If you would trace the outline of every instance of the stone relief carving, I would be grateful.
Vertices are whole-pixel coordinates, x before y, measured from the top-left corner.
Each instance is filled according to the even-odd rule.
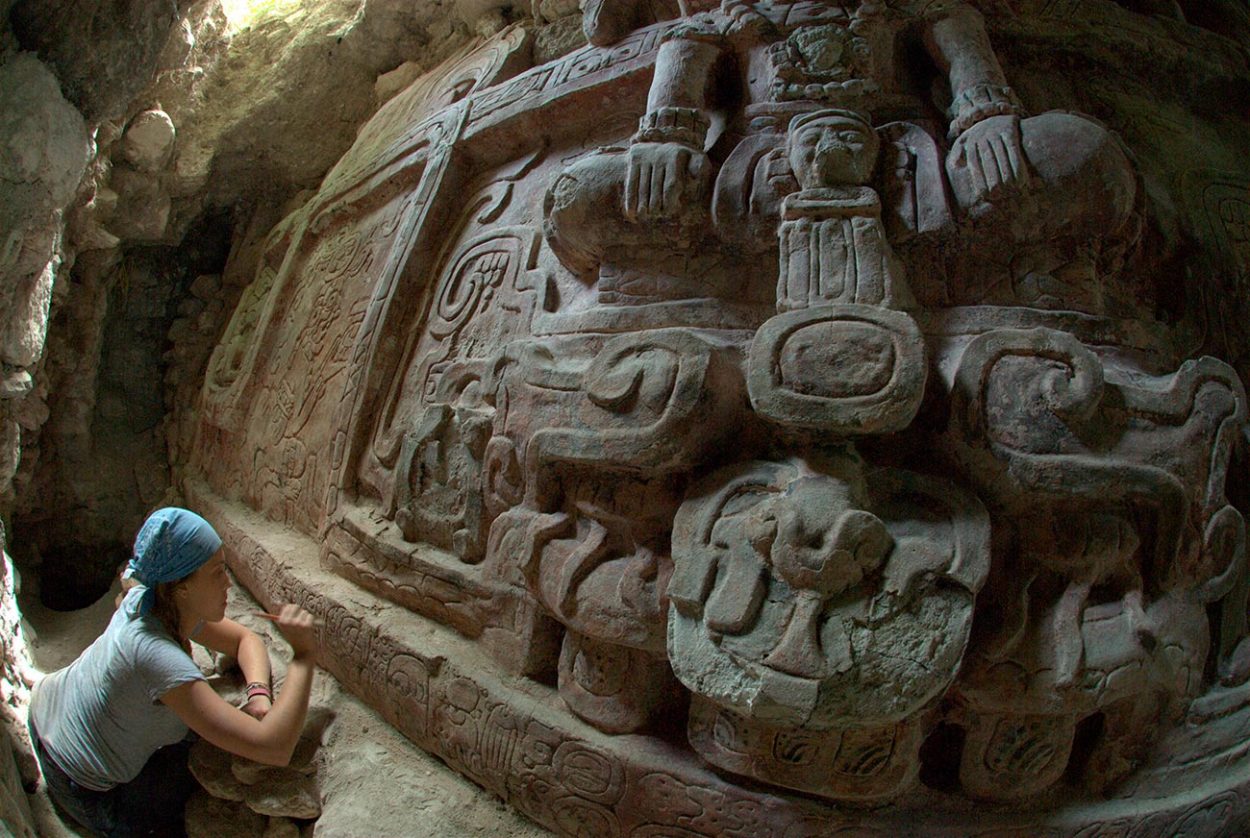
[[[429,90],[384,113],[291,232],[278,232],[207,376],[205,451],[232,433],[251,447],[242,496],[266,513],[323,540],[323,566],[396,605],[447,626],[489,652],[502,672],[553,687],[576,730],[684,739],[682,758],[718,779],[699,788],[658,769],[627,781],[618,751],[597,751],[498,700],[489,687],[395,648],[367,672],[346,670],[401,729],[471,776],[567,834],[822,834],[835,826],[870,833],[875,822],[796,814],[776,829],[743,787],[895,812],[928,795],[1043,810],[1070,794],[1092,799],[1161,783],[1160,752],[1187,747],[1185,720],[1228,718],[1250,707],[1245,533],[1246,391],[1234,365],[1192,352],[1155,317],[1140,250],[1151,211],[1139,160],[1101,120],[1072,110],[1029,111],[998,61],[984,15],[968,2],[741,0],[635,3],[595,0],[582,9],[590,47],[524,71],[525,39],[512,30]],[[1209,226],[1226,264],[1240,264],[1244,216],[1228,176],[1203,191],[1192,224]],[[1225,805],[1148,814],[1131,821],[1154,835],[1167,824],[1234,821],[1250,807],[1237,795]],[[355,614],[333,612],[342,657],[368,662],[371,648],[353,648]],[[253,394],[262,408],[231,426],[219,405],[245,405]],[[1035,819],[1017,834],[1077,834]],[[214,492],[231,492],[222,470],[206,467]],[[686,813],[651,824],[625,811]],[[1234,746],[1223,726],[1203,754]]]
[[[915,780],[921,726],[917,719],[950,685],[962,659],[971,627],[974,601],[989,569],[989,517],[978,502],[944,481],[892,469],[866,474],[863,464],[849,449],[816,461],[751,462],[727,466],[693,487],[675,520],[673,536],[675,571],[670,586],[669,657],[675,673],[692,692],[690,739],[696,750],[714,764],[767,781],[839,799],[886,800]]]

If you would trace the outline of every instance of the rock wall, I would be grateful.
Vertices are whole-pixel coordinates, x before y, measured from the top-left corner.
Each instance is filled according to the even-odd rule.
[[[7,553],[4,525],[0,521],[0,822],[12,834],[24,838],[36,836],[35,820],[25,792],[38,775],[25,727],[25,707],[29,700],[29,684],[27,679],[32,663],[27,649],[17,604],[17,579],[15,570]]]
[[[16,600],[16,575],[9,558],[4,521],[13,499],[13,479],[19,466],[22,429],[36,422],[26,398],[33,388],[32,370],[42,355],[55,277],[63,260],[63,214],[84,172],[92,147],[81,114],[63,98],[56,77],[35,57],[10,50],[6,42],[0,53],[0,185],[4,195],[0,212],[0,512],[0,625],[0,819],[14,835],[35,835],[33,819],[25,794],[25,785],[36,777],[24,728],[24,711],[29,685],[22,677],[31,664],[25,647]]]
[[[394,74],[417,73],[463,46],[478,26],[499,26],[514,12],[505,4],[452,16],[434,4],[405,4],[382,0],[263,5],[232,21],[217,0],[171,6],[113,9],[93,4],[16,3],[8,36],[23,53],[22,64],[42,67],[46,84],[63,86],[69,98],[42,96],[72,112],[93,141],[75,174],[64,174],[56,217],[45,223],[46,249],[59,248],[24,305],[37,307],[41,320],[14,304],[8,330],[23,330],[22,402],[5,438],[13,484],[4,506],[15,518],[14,550],[34,586],[47,589],[62,607],[88,602],[106,586],[146,510],[177,495],[173,485],[188,442],[186,423],[208,356],[251,273],[248,256],[261,238],[351,145],[357,128],[392,91]],[[13,204],[13,215],[27,225],[33,213]],[[96,48],[82,49],[83,37],[100,41]],[[234,253],[233,269],[223,273],[227,256]]]
[[[310,199],[274,227],[256,251],[251,280],[207,365],[185,491],[225,532],[236,570],[266,603],[295,597],[323,617],[331,670],[414,740],[561,834],[724,835],[895,834],[902,825],[931,834],[1233,834],[1249,825],[1250,640],[1247,636],[1247,198],[1250,131],[1228,101],[1245,101],[1250,77],[1243,6],[1083,2],[604,2],[584,3],[585,48],[548,57],[531,26],[513,26],[419,78],[381,107]]]

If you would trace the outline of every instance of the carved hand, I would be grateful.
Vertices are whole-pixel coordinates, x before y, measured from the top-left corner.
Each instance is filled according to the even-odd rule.
[[[630,221],[642,222],[672,218],[701,198],[705,191],[710,168],[706,154],[679,143],[636,142],[630,148],[624,198],[624,213]]]
[[[971,184],[971,206],[986,200],[992,200],[1008,186],[1023,187],[1029,180],[1028,168],[1021,141],[1020,120],[1018,116],[1004,115],[982,120],[964,131],[955,142],[948,158],[948,168],[953,179],[959,176],[959,169],[966,169],[964,176]]]

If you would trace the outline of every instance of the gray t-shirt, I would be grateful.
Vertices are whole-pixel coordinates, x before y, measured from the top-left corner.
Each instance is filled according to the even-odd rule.
[[[189,728],[159,698],[168,691],[184,683],[205,678],[197,666],[154,616],[128,618],[127,601],[114,614],[107,630],[70,665],[47,676],[34,689],[31,706],[32,721],[50,755],[73,780],[90,789],[105,790],[134,779],[156,750],[185,738]],[[138,592],[131,590],[126,596],[129,601]]]

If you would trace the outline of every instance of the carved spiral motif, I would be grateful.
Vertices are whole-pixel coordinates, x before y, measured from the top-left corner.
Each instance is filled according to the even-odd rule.
[[[520,241],[514,237],[491,239],[465,252],[447,276],[439,290],[434,310],[436,317],[429,325],[431,336],[444,338],[461,329],[482,303],[502,285],[505,277],[515,273]]]

